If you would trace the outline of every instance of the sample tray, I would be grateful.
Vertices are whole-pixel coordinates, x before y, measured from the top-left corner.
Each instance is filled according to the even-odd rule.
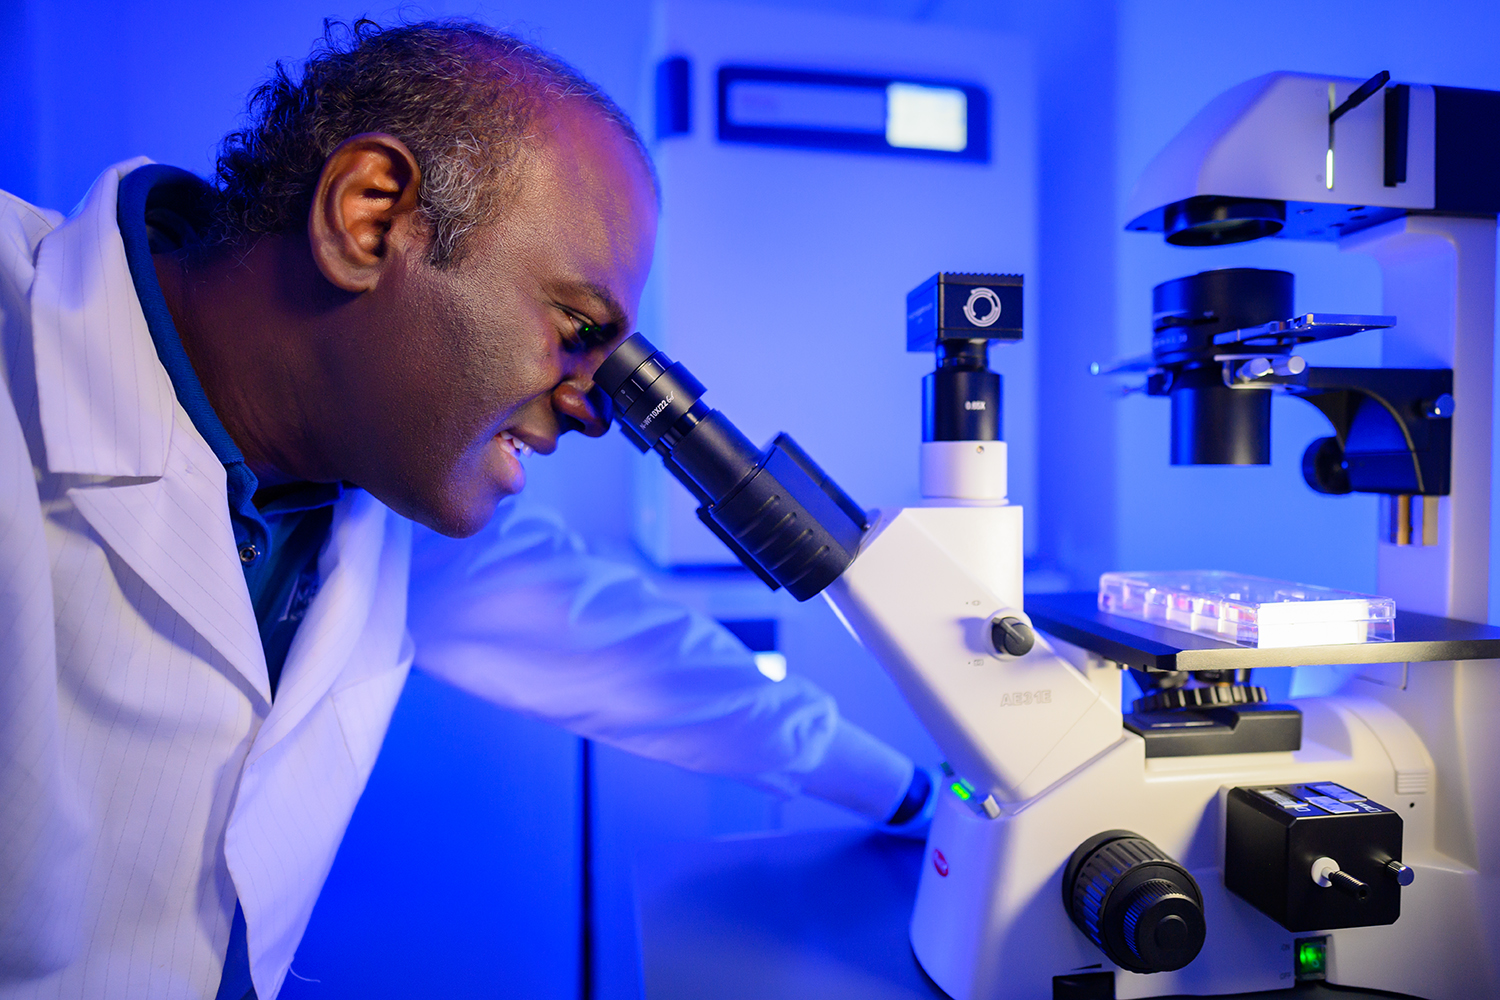
[[[1024,609],[1038,629],[1116,662],[1142,670],[1173,671],[1224,670],[1287,666],[1492,659],[1500,659],[1500,628],[1408,611],[1397,611],[1393,641],[1295,647],[1257,648],[1234,645],[1197,634],[1100,611],[1095,591],[1027,595]]]
[[[1396,608],[1391,598],[1218,570],[1170,571],[1108,572],[1100,577],[1098,607],[1105,612],[1199,634],[1213,640],[1243,646],[1263,648],[1392,641]]]

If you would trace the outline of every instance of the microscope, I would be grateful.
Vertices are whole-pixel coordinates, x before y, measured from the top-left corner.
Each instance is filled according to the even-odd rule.
[[[1328,415],[1333,434],[1308,446],[1303,476],[1319,492],[1373,491],[1389,498],[1379,545],[1379,592],[1396,603],[1381,642],[1247,644],[1130,616],[1096,593],[1022,596],[1022,510],[1008,503],[999,378],[987,365],[990,345],[1020,339],[1020,276],[939,273],[907,297],[907,347],[935,355],[922,392],[921,507],[863,511],[785,434],[759,450],[703,399],[706,388],[637,333],[604,362],[596,377],[625,433],[642,451],[653,450],[700,502],[699,517],[760,578],[803,601],[820,594],[896,683],[948,759],[910,925],[912,951],[929,977],[954,1000],[1096,1000],[1288,990],[1307,979],[1438,1000],[1500,995],[1500,913],[1488,900],[1500,870],[1500,725],[1500,630],[1485,625],[1489,602],[1496,210],[1500,209],[1500,94],[1278,72],[1244,83],[1208,105],[1148,168],[1133,196],[1129,228],[1193,247],[1264,237],[1329,239],[1381,262],[1386,316],[1291,315],[1291,275],[1263,270],[1210,271],[1159,286],[1152,357],[1115,369],[1145,371],[1150,393],[1171,398],[1174,463],[1238,464],[1268,461],[1269,393],[1300,395]],[[1338,694],[1272,706],[1245,681],[1250,668],[1364,663]],[[1303,342],[1383,328],[1385,369],[1312,369],[1293,350]],[[1122,705],[1123,669],[1145,678],[1143,698]]]

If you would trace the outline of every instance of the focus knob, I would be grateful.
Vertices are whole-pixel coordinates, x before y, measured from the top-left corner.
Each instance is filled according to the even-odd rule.
[[[1201,893],[1192,875],[1153,844],[1131,831],[1114,830],[1091,837],[1076,849],[1064,871],[1063,888],[1064,904],[1071,919],[1115,964],[1132,972],[1145,973],[1178,970],[1192,961],[1202,948],[1206,932]]]
[[[1124,915],[1124,939],[1133,955],[1146,966],[1163,971],[1181,968],[1195,957],[1203,942],[1206,930],[1200,904],[1166,879],[1153,879],[1144,883],[1132,893]]]
[[[994,648],[1000,654],[1015,657],[1025,656],[1035,645],[1035,633],[1029,623],[1020,617],[1006,616],[991,620],[991,637]]]

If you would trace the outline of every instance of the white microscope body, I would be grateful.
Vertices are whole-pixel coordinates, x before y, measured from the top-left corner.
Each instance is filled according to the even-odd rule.
[[[1414,872],[1394,924],[1325,930],[1327,981],[1442,1000],[1500,995],[1500,909],[1491,902],[1500,868],[1500,677],[1493,661],[1389,664],[1363,671],[1336,696],[1302,701],[1303,740],[1297,751],[1147,758],[1143,739],[1122,727],[1119,665],[1045,636],[1019,658],[997,651],[990,623],[1022,611],[1022,511],[1005,503],[1003,442],[924,444],[923,507],[879,512],[853,564],[824,593],[839,615],[896,681],[964,783],[943,793],[929,840],[911,927],[912,946],[925,971],[954,1000],[1037,1000],[1066,994],[1068,978],[1113,973],[1113,996],[1128,998],[1276,990],[1294,986],[1296,934],[1224,887],[1225,798],[1237,786],[1331,781],[1363,793],[1402,817],[1402,862]],[[1429,545],[1380,543],[1378,591],[1406,609],[1483,623],[1488,616],[1494,356],[1495,218],[1445,216],[1434,136],[1442,126],[1433,88],[1412,86],[1406,99],[1402,182],[1382,186],[1381,101],[1368,101],[1339,116],[1336,150],[1327,112],[1356,89],[1360,81],[1273,73],[1232,90],[1205,109],[1149,168],[1134,197],[1132,229],[1163,228],[1162,209],[1205,198],[1269,199],[1336,226],[1343,249],[1372,254],[1384,268],[1385,310],[1399,319],[1384,341],[1385,363],[1454,369],[1451,494],[1421,499]],[[1198,956],[1176,972],[1136,973],[1117,965],[1072,923],[1063,903],[1062,872],[1075,848],[1092,836],[1118,827],[1146,837],[1189,871],[1200,887],[1206,938]],[[1395,210],[1356,232],[1367,205]]]
[[[1483,906],[1477,871],[1436,850],[1432,759],[1414,730],[1383,702],[1362,696],[1304,701],[1304,739],[1301,751],[1146,759],[1143,739],[1122,729],[1119,667],[1061,642],[1040,637],[1030,654],[1003,658],[990,642],[988,623],[1021,605],[1021,511],[1018,507],[970,502],[881,512],[858,559],[824,594],[853,632],[890,673],[974,793],[971,804],[944,790],[930,835],[911,927],[912,946],[926,973],[955,1000],[1050,999],[1056,976],[1114,970],[1117,998],[1271,990],[1293,986],[1295,935],[1226,889],[1222,880],[1223,790],[1235,786],[1334,781],[1401,807],[1405,830],[1403,861],[1417,872],[1414,884],[1403,890],[1401,919],[1396,925],[1331,931],[1329,979],[1439,999],[1500,994],[1481,929]],[[1139,975],[1117,967],[1068,919],[1061,893],[1062,869],[1076,847],[1093,835],[1116,827],[1140,833],[1186,866],[1202,888],[1207,938],[1199,957],[1179,971]]]

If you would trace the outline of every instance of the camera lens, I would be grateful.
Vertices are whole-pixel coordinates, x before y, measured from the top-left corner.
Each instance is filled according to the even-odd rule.
[[[1002,441],[1002,385],[1000,376],[988,368],[988,340],[944,340],[938,342],[938,365],[935,371],[925,376],[922,383],[923,405],[923,441]]]

